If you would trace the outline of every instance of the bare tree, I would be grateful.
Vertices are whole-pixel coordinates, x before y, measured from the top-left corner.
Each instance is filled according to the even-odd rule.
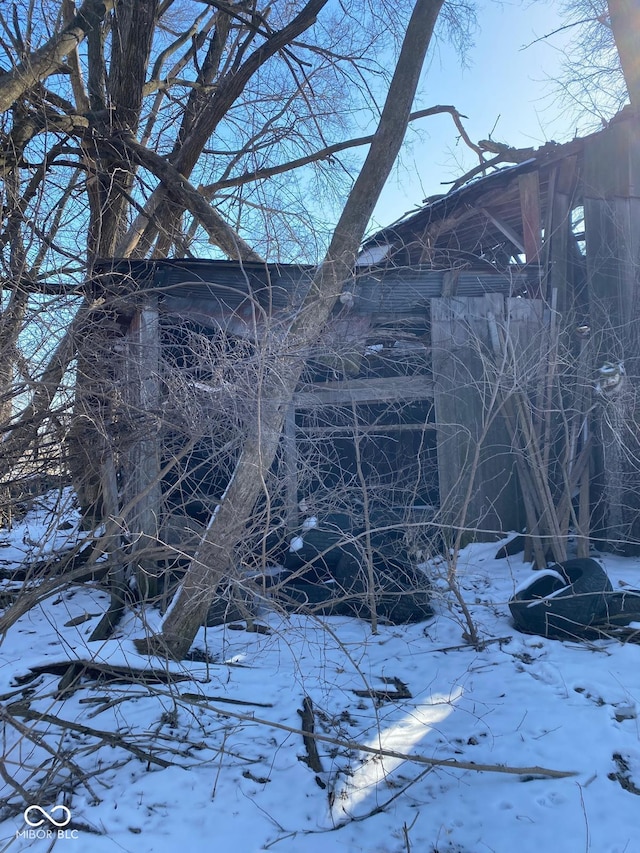
[[[181,658],[188,650],[222,578],[233,571],[233,551],[242,536],[254,505],[261,492],[265,474],[275,458],[286,411],[305,363],[307,351],[317,340],[350,273],[363,235],[376,202],[401,146],[422,67],[441,5],[437,0],[418,0],[410,20],[377,131],[364,164],[337,225],[325,259],[314,277],[308,294],[285,336],[272,341],[280,356],[265,369],[257,415],[220,506],[211,518],[201,544],[192,560],[163,625],[162,636],[140,646]]]
[[[2,323],[9,352],[28,322],[21,307],[28,292],[75,283],[87,298],[78,318],[58,347],[47,369],[34,376],[22,416],[13,421],[0,468],[6,472],[29,446],[80,340],[85,354],[97,351],[84,320],[98,318],[92,284],[94,259],[109,257],[182,257],[202,252],[248,260],[319,260],[328,240],[328,224],[339,212],[358,162],[349,158],[348,150],[370,143],[370,135],[348,140],[353,114],[368,123],[379,115],[379,100],[388,71],[378,57],[389,55],[411,4],[395,4],[381,16],[364,1],[341,11],[320,0],[279,7],[172,0],[119,4],[88,0],[76,11],[72,0],[50,0],[38,6],[17,3],[12,18],[0,18],[0,97],[0,158],[3,223],[0,233],[6,302]],[[95,400],[81,352],[78,377],[78,417],[84,428],[76,433],[76,458],[91,458],[90,422]],[[4,386],[16,363],[4,360],[0,377]],[[450,107],[415,112],[414,120],[444,110],[458,116]],[[443,16],[454,27],[459,9]]]
[[[256,452],[261,462],[235,517],[247,517],[277,443],[283,411],[310,344],[318,337],[351,266],[373,205],[396,156],[407,122],[438,112],[449,112],[460,130],[459,115],[449,106],[409,113],[422,59],[442,3],[420,4],[427,26],[410,69],[402,53],[409,96],[399,100],[394,114],[388,101],[378,132],[348,140],[353,113],[376,120],[389,75],[387,60],[414,4],[395,4],[382,15],[364,2],[345,9],[316,0],[281,7],[171,0],[121,4],[88,0],[77,11],[70,0],[37,6],[26,3],[10,19],[0,18],[2,65],[10,70],[0,75],[0,102],[4,108],[0,151],[4,180],[2,245],[7,301],[3,311],[8,355],[2,375],[5,427],[0,476],[6,479],[48,422],[71,364],[75,372],[75,395],[68,458],[83,506],[104,510],[126,527],[132,497],[113,492],[113,424],[119,419],[120,391],[112,379],[125,316],[117,297],[134,294],[139,285],[132,280],[108,298],[95,275],[96,259],[185,257],[203,251],[246,261],[287,258],[316,261],[325,250],[331,211],[338,211],[358,165],[346,152],[368,144],[369,153],[308,298],[286,336],[279,330],[265,346],[275,368],[261,376],[260,412],[240,460]],[[30,321],[23,309],[31,297],[60,284],[67,293],[72,282],[78,286],[68,303],[67,332],[50,336],[50,358],[31,376],[23,398],[15,394],[9,378],[16,375],[17,345]],[[455,26],[460,9],[442,14],[447,25]],[[118,564],[125,558],[118,544],[109,550]],[[233,475],[232,489],[241,489],[241,467]],[[216,535],[223,526],[223,514],[216,521]],[[228,532],[229,549],[237,532]]]

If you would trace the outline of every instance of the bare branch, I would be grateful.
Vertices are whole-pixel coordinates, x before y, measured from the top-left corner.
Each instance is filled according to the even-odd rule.
[[[135,141],[132,137],[122,136],[120,140],[111,139],[103,143],[126,158],[127,152],[140,164],[153,173],[162,183],[167,192],[176,200],[196,216],[209,235],[210,241],[221,248],[229,257],[241,260],[261,262],[262,258],[256,253],[251,248],[183,175],[166,160]]]
[[[221,180],[203,187],[202,191],[210,197],[219,189],[240,186],[250,182],[267,179],[307,165],[311,163],[329,159],[334,155],[344,150],[371,144],[375,135],[371,134],[366,136],[352,139],[330,145],[303,157],[272,167],[267,167],[244,173],[238,176]],[[410,113],[409,122],[434,115],[445,113],[450,114],[465,143],[481,157],[483,153],[483,149],[473,143],[465,130],[461,120],[467,117],[460,114],[453,106],[439,105]]]
[[[97,14],[100,19],[115,6],[115,0],[86,0],[71,22],[57,35],[52,38],[42,47],[31,54],[28,59],[18,65],[15,69],[0,76],[0,112],[9,109],[13,103],[33,85],[59,70],[60,62],[73,51],[86,36],[92,26],[93,16]]]
[[[203,146],[233,104],[244,90],[249,81],[261,66],[314,23],[319,12],[327,4],[328,0],[311,0],[291,22],[268,38],[262,45],[255,50],[236,72],[223,78],[214,96],[195,122],[175,161],[176,168],[188,177],[196,163]]]

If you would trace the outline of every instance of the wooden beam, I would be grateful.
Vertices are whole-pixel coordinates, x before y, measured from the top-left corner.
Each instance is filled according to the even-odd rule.
[[[570,198],[564,193],[556,192],[551,202],[551,229],[547,240],[548,250],[548,272],[547,276],[548,288],[547,296],[555,289],[557,293],[557,308],[563,315],[571,304],[569,272],[569,242],[571,219]]]
[[[587,256],[587,278],[591,310],[590,325],[597,333],[593,338],[593,363],[600,365],[607,361],[624,361],[628,384],[634,389],[640,375],[640,347],[638,343],[638,270],[640,262],[640,146],[638,142],[640,122],[635,118],[615,121],[603,132],[589,139],[585,145],[584,162],[584,203]],[[615,396],[598,398],[600,452],[594,459],[594,475],[602,484],[605,527],[610,546],[617,550],[633,553],[640,550],[640,519],[637,510],[637,496],[640,491],[640,479],[635,462],[640,451],[633,389]]]
[[[306,386],[294,395],[294,406],[298,409],[304,409],[335,405],[346,405],[355,403],[400,402],[410,400],[428,399],[433,397],[433,384],[430,377],[422,375],[349,380],[342,382],[330,382]]]
[[[559,162],[553,169],[548,182],[545,227],[545,238],[543,271],[546,276],[546,295],[547,300],[553,289],[557,291],[557,308],[563,315],[571,304],[573,296],[569,262],[571,248],[571,212],[576,191],[578,162],[577,155],[573,155]]]
[[[131,443],[123,454],[123,508],[130,507],[124,518],[132,545],[132,565],[136,573],[139,591],[143,597],[156,595],[156,581],[159,571],[156,559],[148,556],[151,547],[156,545],[159,533],[159,519],[161,507],[160,458],[158,420],[160,413],[160,351],[158,311],[155,299],[150,299],[136,311],[127,336],[126,359],[126,385],[125,392],[128,419],[134,430]]]
[[[480,208],[481,211],[489,220],[519,251],[522,255],[526,252],[523,239],[512,227],[498,219],[486,208]]]
[[[362,436],[366,436],[372,434],[381,435],[414,431],[418,432],[429,431],[433,431],[437,429],[437,425],[432,422],[413,423],[384,425],[377,424],[373,425],[369,425],[311,426],[296,426],[297,432],[306,435],[328,435],[345,434],[350,435],[356,431]]]
[[[539,178],[537,170],[518,176],[523,232],[523,238],[526,261],[529,265],[539,263],[542,243],[541,212]]]

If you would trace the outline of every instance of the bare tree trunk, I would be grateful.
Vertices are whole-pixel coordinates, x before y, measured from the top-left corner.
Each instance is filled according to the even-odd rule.
[[[259,395],[259,408],[253,429],[245,443],[237,466],[218,511],[211,518],[204,536],[164,621],[161,635],[139,642],[139,650],[181,658],[188,650],[205,616],[222,578],[233,573],[233,552],[241,539],[276,453],[285,416],[310,347],[316,342],[352,269],[361,240],[377,200],[397,156],[404,136],[425,56],[443,0],[416,0],[379,124],[366,160],[350,194],[335,231],[325,259],[318,269],[306,298],[289,331],[280,343],[273,332],[272,350],[284,356],[274,361],[268,358],[265,368],[265,379]]]
[[[608,5],[611,25],[631,105],[635,110],[640,110],[640,62],[638,56],[638,44],[640,36],[640,0],[608,0]]]
[[[95,130],[106,136],[135,133],[140,119],[146,70],[151,50],[158,0],[139,0],[134,4],[121,5],[113,21],[113,44],[109,75],[104,67],[101,40],[105,37],[96,25],[89,33],[89,94],[85,95],[79,75],[74,76],[77,97],[86,106],[87,100],[94,110],[105,112],[105,118],[96,120]],[[105,474],[96,461],[94,449],[102,440],[99,413],[107,411],[109,394],[100,367],[96,370],[95,355],[105,346],[103,329],[97,324],[84,339],[78,339],[78,362],[74,426],[69,436],[70,458],[77,462],[72,467],[72,477],[84,514],[93,521],[97,520]],[[96,174],[95,186],[90,190],[91,210],[89,229],[89,259],[113,257],[118,241],[126,231],[130,196],[138,164],[120,150],[101,142],[97,132],[93,144],[82,146],[86,161]],[[103,110],[107,102],[112,106],[110,111]]]

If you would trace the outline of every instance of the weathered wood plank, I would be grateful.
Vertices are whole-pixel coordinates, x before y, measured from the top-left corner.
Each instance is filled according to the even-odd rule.
[[[590,300],[595,312],[595,318],[600,328],[608,330],[606,347],[622,350],[624,336],[635,333],[629,323],[636,314],[640,287],[638,274],[640,261],[640,198],[615,198],[607,200],[587,198],[585,202],[585,227],[588,250],[587,259],[587,271]]]
[[[451,296],[455,296],[457,293],[460,271],[458,268],[450,270],[446,270],[443,275],[442,291],[441,296],[446,297]]]
[[[575,263],[579,253],[572,231],[572,210],[579,199],[578,184],[580,171],[577,154],[560,161],[554,169],[554,179],[549,181],[547,193],[547,207],[545,225],[545,251],[546,287],[543,296],[549,300],[555,289],[556,293],[556,309],[563,315],[570,309],[576,310],[575,291],[578,282],[574,281]]]
[[[323,406],[356,403],[369,403],[427,399],[433,397],[433,384],[428,376],[418,375],[414,376],[402,376],[366,379],[347,380],[343,382],[329,382],[305,387],[294,395],[294,407],[301,409],[314,408]]]
[[[562,313],[567,310],[571,302],[569,271],[569,238],[571,213],[569,196],[563,193],[556,192],[551,202],[551,224],[548,279],[548,293],[555,289],[557,293],[557,302],[558,310]]]
[[[492,214],[490,210],[485,207],[480,209],[481,211],[489,220],[512,244],[521,254],[526,254],[526,250],[523,237],[519,234],[510,226],[508,224],[501,221]]]
[[[488,539],[521,526],[521,501],[515,475],[515,458],[512,453],[511,440],[499,411],[500,403],[489,366],[493,351],[489,321],[491,317],[505,327],[508,319],[504,298],[496,293],[480,297],[433,299],[431,305],[434,390],[438,443],[437,452],[441,511],[444,525],[456,528],[463,526],[478,539]],[[511,334],[518,338],[525,333],[519,328],[519,316],[529,313],[528,300],[513,299],[513,319],[509,319]],[[469,494],[469,505],[465,514],[464,503]]]
[[[542,226],[540,197],[539,176],[537,170],[519,176],[519,186],[523,233],[523,239],[527,264],[538,264],[541,258],[542,240]],[[533,296],[540,296],[540,283],[537,291]]]
[[[585,140],[584,149],[584,193],[586,197],[602,199],[640,197],[640,147],[637,142],[640,137],[640,119],[627,117],[626,120],[613,121],[604,133],[594,134]]]
[[[637,463],[640,446],[637,437],[638,408],[635,398],[640,377],[640,339],[637,320],[640,285],[640,149],[639,143],[640,123],[635,119],[613,122],[605,133],[590,138],[585,145],[584,169],[585,179],[585,225],[587,252],[587,277],[597,363],[624,361],[626,377],[621,393],[600,400],[599,413],[600,453],[595,457],[599,464],[594,473],[603,490],[605,533],[611,548],[637,553],[640,549],[640,474]]]
[[[621,121],[611,125],[607,133],[594,136],[585,143],[584,167],[585,227],[587,246],[587,268],[590,299],[597,313],[595,318],[601,328],[608,326],[610,334],[602,339],[605,347],[622,346],[624,335],[628,335],[629,322],[637,309],[638,285],[638,272],[640,260],[640,146],[637,142],[640,127],[637,121]]]

